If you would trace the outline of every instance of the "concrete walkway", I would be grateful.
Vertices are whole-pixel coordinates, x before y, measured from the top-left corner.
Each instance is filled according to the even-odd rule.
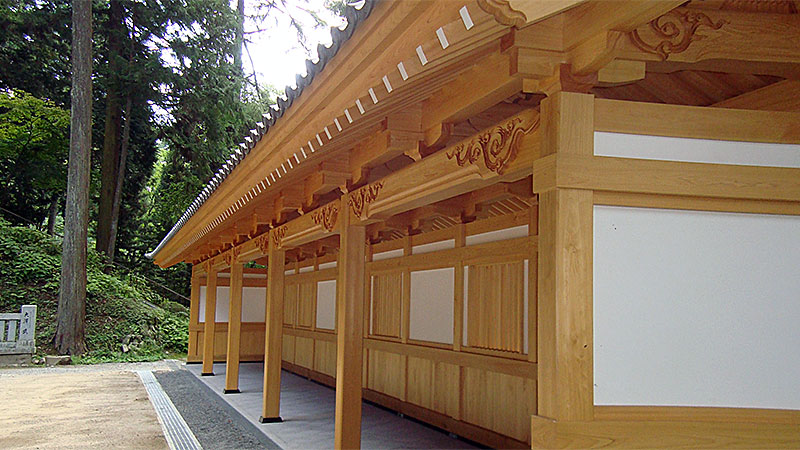
[[[285,422],[273,424],[260,424],[256,421],[261,414],[263,369],[263,363],[241,363],[240,370],[239,394],[222,394],[225,378],[225,364],[214,364],[214,377],[200,377],[201,365],[186,365],[190,371],[262,431],[273,441],[286,449],[332,448],[334,440],[335,391],[331,389],[285,371],[281,375],[281,416]],[[369,449],[408,448],[474,448],[466,442],[451,438],[448,434],[401,417],[388,411],[364,402],[362,413],[362,448]]]

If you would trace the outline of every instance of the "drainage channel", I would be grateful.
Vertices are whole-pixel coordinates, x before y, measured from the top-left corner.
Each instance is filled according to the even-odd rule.
[[[136,371],[143,383],[160,422],[170,449],[177,450],[201,450],[202,448],[199,442],[157,380],[154,376],[151,371]]]

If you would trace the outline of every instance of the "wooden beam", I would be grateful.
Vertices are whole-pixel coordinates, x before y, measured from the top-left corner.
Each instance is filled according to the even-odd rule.
[[[239,384],[239,371],[241,328],[243,281],[243,264],[237,260],[238,253],[235,249],[231,251],[232,255],[230,278],[229,312],[227,340],[225,388],[223,390],[223,394],[235,393],[239,393],[238,382]]]
[[[774,14],[741,12],[720,10],[697,10],[682,6],[659,17],[650,24],[641,25],[627,34],[625,39],[621,39],[616,43],[615,52],[619,58],[629,60],[682,63],[696,63],[704,61],[739,61],[752,63],[791,64],[796,66],[800,64],[800,52],[797,44],[800,39],[800,17],[794,14]],[[668,23],[677,30],[675,36],[671,37],[657,31],[655,27]]]
[[[681,0],[638,0],[618,1],[594,0],[578,6],[564,13],[564,50],[569,51],[593,38],[604,35],[609,31],[620,31],[627,32],[675,8],[685,2]]]
[[[797,448],[800,444],[800,428],[796,423],[762,423],[761,417],[755,420],[741,419],[737,421],[702,421],[692,420],[684,415],[667,419],[632,420],[628,416],[618,420],[575,421],[562,421],[540,416],[532,415],[532,448],[558,449],[563,448],[592,448],[600,446],[610,447],[649,448],[703,447],[708,448]],[[728,408],[732,410],[741,409],[742,413],[755,416],[754,410],[738,408]],[[656,410],[664,407],[647,407]]]
[[[533,0],[479,0],[478,3],[482,9],[493,15],[498,22],[505,25],[520,27],[540,21],[560,13],[585,2],[585,0],[553,0],[549,1]]]
[[[662,195],[677,195],[697,197],[731,198],[745,200],[771,200],[795,202],[800,201],[800,169],[793,168],[665,161],[595,156],[551,155],[534,163],[534,191],[558,188]]]
[[[259,423],[268,423],[283,422],[280,413],[280,387],[282,352],[282,337],[284,305],[285,252],[277,247],[276,230],[272,230],[269,235],[268,254],[268,272],[265,320],[265,348],[264,367],[262,413],[259,419]]]
[[[800,80],[784,80],[769,85],[714,104],[713,107],[757,110],[782,111],[800,111]]]
[[[595,103],[595,131],[691,138],[740,141],[800,144],[800,114],[796,112],[774,111],[763,111],[671,105],[613,100],[597,99]]]
[[[593,208],[591,191],[559,188],[537,192],[537,178],[534,174],[534,191],[539,194],[539,206],[538,299],[537,303],[538,327],[537,331],[538,383],[538,414],[558,420],[591,420],[593,412],[592,243]],[[559,92],[542,102],[542,151],[545,155],[593,155],[594,113],[594,100],[593,95]]]
[[[204,332],[202,376],[213,376],[214,347],[217,286],[217,270],[211,263],[206,268],[207,277]]]
[[[347,215],[343,215],[343,219],[340,248],[339,277],[337,284],[337,349],[335,431],[335,449],[360,448],[361,442],[362,376],[363,342],[363,314],[364,303],[366,231],[364,225],[351,225]],[[347,208],[346,198],[343,198],[341,208]]]
[[[389,218],[395,215],[487,186],[500,181],[515,181],[528,176],[532,162],[538,154],[538,141],[535,131],[538,127],[538,113],[534,110],[526,110],[463,141],[459,142],[369,185],[348,194],[348,211],[354,219],[368,223]],[[483,153],[482,146],[497,145],[496,153]],[[481,139],[488,140],[481,145]],[[500,138],[505,133],[507,138]]]
[[[521,91],[522,83],[521,78],[512,72],[512,55],[504,53],[498,53],[489,56],[478,62],[469,70],[443,87],[423,104],[422,111],[421,126],[422,130],[429,130],[439,127],[446,123],[454,123],[462,121],[508,98]]]

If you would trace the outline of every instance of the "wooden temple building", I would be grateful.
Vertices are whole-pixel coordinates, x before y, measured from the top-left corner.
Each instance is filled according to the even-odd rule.
[[[203,362],[203,373],[212,374],[214,362],[226,361],[226,392],[237,392],[239,361],[264,361],[263,422],[281,421],[281,367],[336,388],[335,447],[359,448],[362,398],[486,445],[497,447],[799,447],[800,439],[800,2],[785,0],[610,1],[606,0],[368,0],[360,9],[348,8],[346,29],[333,29],[333,42],[263,118],[151,255],[162,268],[185,262],[193,264],[189,362]]]

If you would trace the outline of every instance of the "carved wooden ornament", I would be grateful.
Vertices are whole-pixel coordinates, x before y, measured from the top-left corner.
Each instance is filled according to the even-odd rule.
[[[448,159],[455,159],[457,164],[462,167],[468,164],[481,164],[487,169],[501,175],[505,169],[517,156],[522,137],[539,127],[539,115],[532,118],[517,116],[506,122],[481,133],[469,140],[459,144],[446,154]]]
[[[312,220],[317,225],[321,225],[326,231],[331,232],[334,228],[337,222],[339,209],[337,202],[333,202],[316,210],[311,213]]]
[[[256,244],[263,255],[268,253],[269,241],[269,232],[268,232],[261,235],[256,238]]]
[[[274,244],[276,248],[281,248],[281,242],[287,231],[287,227],[284,225],[274,229],[272,232],[273,245]]]
[[[366,206],[376,200],[380,191],[383,186],[383,181],[379,181],[364,187],[352,193],[348,199],[348,203],[354,215],[360,218],[362,217]]]
[[[724,20],[713,22],[709,16],[702,12],[673,10],[653,20],[649,24],[648,38],[654,38],[655,42],[651,44],[642,35],[638,29],[627,33],[631,41],[639,50],[659,56],[663,61],[667,60],[670,54],[683,52],[695,41],[705,37],[696,33],[700,27],[707,27],[713,30],[719,30],[728,22]]]
[[[241,250],[239,247],[232,247],[231,250],[224,254],[224,259],[227,265],[230,266],[235,263],[238,262],[238,258]]]
[[[496,21],[503,25],[521,27],[525,25],[527,21],[527,19],[524,13],[513,8],[509,0],[478,0],[478,4],[481,9],[494,16]]]

